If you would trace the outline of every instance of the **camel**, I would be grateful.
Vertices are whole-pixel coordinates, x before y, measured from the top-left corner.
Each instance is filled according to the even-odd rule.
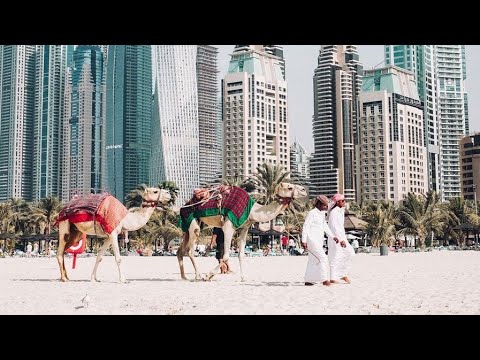
[[[120,268],[121,260],[118,241],[118,235],[123,231],[132,231],[140,229],[147,223],[157,206],[161,206],[166,205],[171,198],[171,196],[168,190],[155,188],[146,188],[142,196],[143,200],[142,207],[133,209],[127,210],[123,204],[111,195],[105,194],[97,208],[96,215],[77,212],[65,216],[64,210],[69,206],[78,203],[80,198],[75,199],[65,206],[59,215],[57,222],[59,226],[59,243],[56,257],[60,266],[61,281],[65,282],[69,280],[65,267],[64,260],[64,251],[74,244],[78,243],[80,237],[88,235],[95,235],[106,239],[98,253],[91,277],[92,282],[98,281],[96,274],[98,266],[106,250],[112,245],[116,262],[118,267],[119,277],[119,281],[122,283],[126,282]],[[100,213],[101,208],[105,219],[114,219],[113,226],[103,222]]]
[[[265,205],[261,205],[252,201],[251,208],[245,221],[237,226],[233,224],[229,217],[218,215],[199,217],[199,220],[208,226],[222,228],[224,235],[224,245],[226,250],[222,260],[216,267],[212,269],[204,280],[210,280],[218,271],[223,262],[228,262],[229,258],[229,251],[232,239],[236,230],[240,228],[240,233],[238,239],[240,274],[242,281],[245,281],[242,263],[245,253],[246,238],[251,225],[257,222],[267,222],[272,220],[284,210],[285,210],[293,199],[307,196],[307,192],[303,186],[283,182],[275,189],[276,199],[272,203]],[[195,243],[200,233],[200,227],[195,215],[188,228],[188,231],[184,231],[183,239],[177,254],[182,279],[187,280],[184,270],[183,255],[187,252],[195,270],[195,280],[202,280],[194,258]]]

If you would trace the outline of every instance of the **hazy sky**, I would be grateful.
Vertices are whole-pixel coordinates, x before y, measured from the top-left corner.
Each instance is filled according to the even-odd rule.
[[[313,74],[316,67],[320,45],[284,45],[284,54],[286,62],[286,76],[288,84],[288,98],[290,133],[290,141],[297,139],[306,149],[308,153],[313,151],[312,123],[313,109]],[[476,65],[480,63],[480,45],[466,45],[467,74],[466,85],[468,94],[470,127],[471,132],[480,130],[480,105],[478,99],[480,95],[480,68]],[[358,45],[360,60],[366,69],[374,67],[384,61],[383,45]],[[234,45],[213,45],[219,48],[219,77],[223,78],[227,71],[230,58],[229,54],[233,51]]]

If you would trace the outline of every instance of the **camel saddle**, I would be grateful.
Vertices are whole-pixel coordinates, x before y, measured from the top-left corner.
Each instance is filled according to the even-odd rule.
[[[110,234],[113,230],[127,214],[128,212],[124,205],[109,193],[105,192],[106,193],[95,194],[91,194],[81,197],[74,197],[71,201],[66,204],[59,214],[57,220],[54,225],[56,226],[59,222],[67,219],[72,223],[84,222],[89,221],[94,221],[100,223],[105,233]]]
[[[198,189],[194,191],[194,197],[181,208],[178,225],[183,231],[187,231],[194,218],[197,218],[220,215],[227,216],[236,228],[240,227],[247,219],[251,209],[255,201],[244,189],[234,186],[221,186],[214,189]]]

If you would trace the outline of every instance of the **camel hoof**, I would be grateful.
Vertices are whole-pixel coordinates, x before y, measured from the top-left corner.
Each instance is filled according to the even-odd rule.
[[[94,277],[93,277],[89,280],[92,282],[101,282],[99,280]]]
[[[241,282],[245,282],[246,280],[246,279],[242,277],[241,280]]]
[[[184,280],[189,280],[184,276],[180,277]]]
[[[211,281],[211,280],[214,276],[216,274],[211,273],[207,275],[204,279],[204,281]]]
[[[70,280],[67,278],[61,278],[60,281],[63,282],[67,282]]]
[[[127,284],[128,284],[130,283],[131,282],[125,279],[120,279],[120,283]]]

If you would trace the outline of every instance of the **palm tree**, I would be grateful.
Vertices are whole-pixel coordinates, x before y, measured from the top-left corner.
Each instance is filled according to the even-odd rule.
[[[157,187],[168,190],[171,196],[171,198],[169,202],[168,201],[168,205],[172,205],[175,204],[177,196],[178,196],[179,189],[174,181],[162,181],[164,182],[158,184]]]
[[[148,185],[144,184],[139,184],[136,188],[127,193],[125,197],[125,204],[126,208],[139,207],[141,206],[143,201],[143,197],[142,196],[144,192],[148,187]]]
[[[59,198],[50,196],[49,197],[41,199],[37,205],[33,207],[33,216],[37,215],[46,225],[46,229],[45,233],[50,235],[51,231],[51,226],[58,214],[61,209],[61,202]]]
[[[381,245],[391,246],[396,232],[396,225],[398,221],[397,209],[394,203],[389,201],[389,202],[380,201],[376,204],[371,203],[370,209],[364,216],[365,221],[368,223],[366,231],[370,238],[373,246],[377,247]]]
[[[407,197],[404,202],[399,212],[401,224],[403,228],[399,231],[399,235],[413,235],[419,242],[420,247],[424,249],[426,237],[439,231],[448,218],[448,213],[445,207],[441,205],[439,196],[436,192],[431,191],[424,195],[416,195],[412,193],[408,193]]]
[[[13,209],[11,204],[7,202],[3,202],[5,203],[0,203],[0,232],[9,233],[7,232],[13,231],[12,225]]]
[[[443,230],[444,234],[449,238],[454,240],[458,244],[462,246],[465,240],[465,237],[463,232],[459,230],[455,230],[455,227],[461,224],[465,224],[470,223],[474,225],[478,224],[479,218],[474,212],[474,208],[470,202],[466,200],[462,197],[450,199],[446,207],[449,213],[449,219],[444,223]]]
[[[254,174],[252,180],[259,192],[256,197],[258,202],[262,204],[267,204],[271,202],[275,199],[275,190],[278,185],[286,179],[290,172],[285,170],[282,165],[273,165],[266,163],[257,166],[257,173]]]

